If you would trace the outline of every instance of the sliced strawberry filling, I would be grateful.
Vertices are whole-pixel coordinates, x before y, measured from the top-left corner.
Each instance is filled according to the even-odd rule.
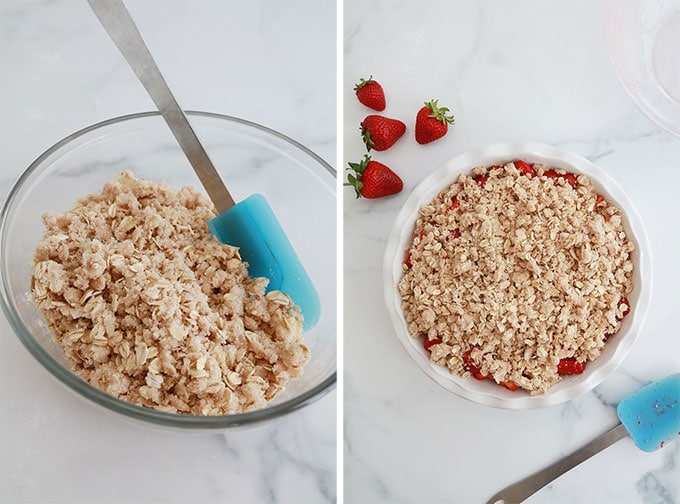
[[[448,207],[449,211],[451,211],[455,210],[460,207],[460,201],[454,196],[452,199],[451,205]]]
[[[483,175],[478,175],[472,178],[480,185],[480,187],[484,188],[486,183],[487,182],[489,177],[487,173]]]
[[[518,170],[523,174],[531,178],[536,175],[536,173],[532,166],[525,162],[521,160],[518,160],[513,163]]]
[[[543,175],[554,180],[556,186],[558,179],[563,178],[571,187],[575,187],[578,183],[577,178],[575,174],[569,172],[561,174],[556,171],[552,169],[544,171]]]
[[[584,372],[586,366],[586,362],[579,362],[574,358],[565,358],[560,360],[558,364],[557,370],[559,375],[575,375],[580,374]]]
[[[423,342],[423,348],[424,346],[425,350],[430,351],[430,348],[435,345],[442,343],[442,339],[439,337],[433,338],[435,339],[429,339],[426,335]]]

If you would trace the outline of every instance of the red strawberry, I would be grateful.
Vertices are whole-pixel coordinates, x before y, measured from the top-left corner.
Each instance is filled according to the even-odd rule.
[[[391,147],[404,133],[406,129],[405,124],[401,121],[378,115],[370,115],[365,118],[361,124],[361,128],[362,136],[368,150],[384,151]]]
[[[573,173],[568,172],[563,175],[562,176],[568,184],[572,186],[572,187],[576,187],[577,183],[578,183],[577,178],[577,176]]]
[[[373,199],[395,194],[401,191],[403,187],[403,182],[399,176],[384,164],[371,160],[370,156],[365,155],[363,160],[359,163],[349,163],[348,171],[353,172],[348,174],[348,180],[344,185],[349,186],[353,186],[356,192],[357,198],[362,197]]]
[[[618,307],[620,308],[623,306],[621,317],[619,320],[623,320],[621,319],[626,316],[630,313],[631,307],[630,303],[626,297],[622,297],[619,302]]]
[[[450,206],[448,208],[449,211],[451,211],[455,210],[460,207],[460,203],[458,199],[454,196],[451,201],[452,201]]]
[[[488,174],[484,174],[482,175],[478,175],[473,177],[473,178],[480,186],[480,187],[484,188],[489,176]]]
[[[574,188],[578,183],[576,175],[572,173],[568,172],[564,174],[560,174],[554,170],[550,169],[544,172],[545,176],[554,180],[555,185],[557,185],[557,179],[561,178],[565,179],[566,182]]]
[[[448,128],[448,124],[454,124],[454,117],[446,114],[450,110],[445,107],[438,107],[436,99],[425,103],[423,107],[418,112],[416,118],[415,133],[416,141],[420,144],[426,144],[436,140],[446,135]]]
[[[544,171],[543,175],[549,178],[555,179],[555,180],[560,177],[560,174],[554,170],[553,169],[549,169]]]
[[[478,380],[482,380],[489,379],[491,375],[483,375],[479,367],[473,362],[471,355],[471,349],[468,349],[462,356],[464,363],[464,368],[470,372],[474,378]]]
[[[511,381],[503,381],[498,383],[500,385],[511,391],[515,391],[519,389],[519,387],[515,382]]]
[[[573,375],[580,374],[584,372],[586,366],[586,362],[579,362],[574,358],[564,358],[559,361],[557,370],[559,375]]]
[[[526,175],[530,178],[531,178],[536,175],[536,173],[532,166],[525,162],[521,160],[516,160],[518,161],[514,161],[514,165],[522,174]]]
[[[425,350],[430,351],[430,348],[435,345],[442,343],[442,339],[439,337],[435,337],[434,339],[430,339],[426,336],[424,339],[423,344]]]
[[[379,111],[383,111],[386,106],[386,102],[384,92],[382,86],[370,76],[369,76],[368,80],[361,78],[360,82],[355,85],[354,88],[358,100],[364,105],[372,109]]]

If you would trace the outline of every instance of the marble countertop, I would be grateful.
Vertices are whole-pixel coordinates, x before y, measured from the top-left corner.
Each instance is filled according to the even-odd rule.
[[[336,394],[335,390],[309,406],[271,423],[221,434],[184,434],[138,426],[104,413],[67,391],[31,357],[14,335],[5,315],[0,313],[0,501],[8,503],[31,502],[91,503],[96,502],[302,502],[315,503],[336,501]],[[331,0],[299,0],[236,2],[128,1],[128,6],[168,82],[184,108],[214,112],[245,118],[277,130],[306,145],[332,164],[336,163],[336,3]],[[2,202],[23,170],[45,149],[72,132],[113,116],[155,109],[151,101],[84,2],[7,0],[0,3],[0,197]]]
[[[620,84],[608,56],[605,32],[604,1],[476,1],[390,2],[347,0],[344,5],[344,153],[344,163],[360,160],[364,152],[358,125],[370,111],[356,102],[351,85],[371,74],[384,85],[388,104],[383,114],[407,122],[407,135],[388,151],[372,155],[399,173],[404,181],[403,193],[381,200],[356,200],[350,188],[344,191],[344,497],[346,502],[422,502],[485,503],[494,493],[557,460],[617,424],[614,405],[626,394],[656,378],[680,371],[679,311],[677,289],[680,279],[677,188],[680,183],[680,139],[660,129],[636,108]],[[393,220],[415,185],[450,158],[490,143],[532,140],[558,146],[592,160],[619,182],[636,206],[646,226],[653,253],[653,302],[640,336],[620,368],[593,391],[569,403],[537,410],[511,411],[477,405],[448,393],[419,370],[399,343],[384,307],[381,270],[385,246]],[[527,503],[672,503],[680,501],[680,442],[650,454],[640,451],[626,438],[527,499]],[[424,101],[435,98],[452,109],[457,120],[445,139],[420,147],[413,138],[415,114]]]

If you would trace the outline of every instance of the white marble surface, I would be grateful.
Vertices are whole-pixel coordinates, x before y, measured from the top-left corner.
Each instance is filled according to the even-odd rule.
[[[8,503],[31,502],[91,503],[96,502],[335,502],[336,496],[336,391],[308,407],[272,423],[224,434],[189,435],[132,425],[99,411],[61,387],[22,347],[3,313],[0,317],[0,501]],[[280,131],[308,146],[334,165],[336,154],[336,59],[336,5],[332,0],[234,1],[128,1],[130,10],[166,78],[183,107],[243,117]],[[114,116],[155,108],[84,2],[3,0],[0,4],[0,201],[4,199],[21,172],[46,148],[73,131]]]
[[[355,200],[350,188],[344,194],[344,494],[345,502],[449,502],[465,504],[486,502],[497,491],[558,459],[616,424],[614,405],[625,395],[646,382],[680,370],[678,286],[680,282],[677,188],[679,183],[680,140],[657,128],[627,97],[609,61],[605,39],[603,1],[404,1],[346,0],[344,7],[344,161],[356,161],[364,154],[357,127],[369,110],[356,103],[351,84],[371,74],[385,86],[388,104],[384,114],[407,122],[407,135],[388,151],[373,155],[402,175],[405,185],[403,193],[380,201]],[[397,212],[417,183],[454,155],[491,143],[526,140],[553,144],[589,158],[614,177],[633,200],[645,222],[653,250],[653,302],[640,337],[618,371],[592,392],[570,403],[533,411],[508,411],[476,405],[452,395],[421,373],[398,342],[383,304],[381,264],[388,233]],[[532,503],[611,503],[672,504],[680,501],[680,441],[651,454],[640,451],[626,438],[526,500]],[[457,122],[445,139],[419,147],[413,137],[415,112],[432,97],[453,108]]]

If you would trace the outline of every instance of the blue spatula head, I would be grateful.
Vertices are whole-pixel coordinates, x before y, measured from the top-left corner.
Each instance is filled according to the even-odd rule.
[[[251,277],[265,277],[269,279],[267,291],[277,290],[287,294],[300,308],[304,318],[303,326],[306,331],[318,322],[321,310],[319,296],[308,275],[269,204],[262,195],[254,194],[209,221],[208,225],[214,235],[223,243],[238,247],[242,260],[248,263],[248,272]]]
[[[650,452],[663,447],[665,443],[680,436],[680,372],[666,377],[650,384],[622,400],[617,407],[617,413],[620,420],[637,446],[642,450]]]

